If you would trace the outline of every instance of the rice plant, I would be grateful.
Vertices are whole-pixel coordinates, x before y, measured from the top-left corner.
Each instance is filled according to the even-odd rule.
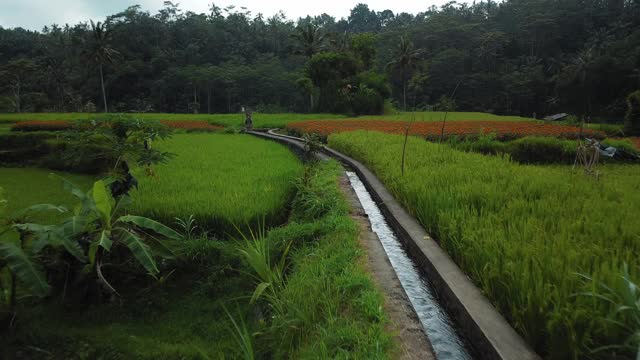
[[[585,284],[573,274],[581,273],[610,287],[617,282],[625,262],[629,264],[628,278],[637,284],[640,279],[637,256],[640,250],[640,189],[638,182],[640,167],[636,165],[603,165],[601,181],[588,178],[566,166],[530,166],[513,163],[509,159],[459,151],[413,137],[409,138],[407,150],[413,155],[407,159],[407,171],[403,178],[399,164],[404,140],[402,136],[360,131],[333,135],[329,139],[329,146],[350,155],[366,164],[406,208],[415,215],[426,229],[483,291],[514,327],[540,354],[549,359],[564,359],[591,356],[591,349],[620,344],[632,335],[628,329],[612,326],[606,321],[614,306],[596,303],[590,298],[573,296],[584,290]],[[592,356],[606,358],[614,356],[610,351],[602,351]]]
[[[157,166],[153,177],[145,176],[140,169],[135,174],[139,182],[138,190],[131,193],[134,200],[131,211],[153,218],[167,224],[173,224],[176,218],[186,218],[192,215],[201,231],[208,231],[213,235],[237,234],[233,224],[241,224],[243,231],[256,226],[263,218],[269,226],[285,221],[288,212],[284,211],[294,192],[294,180],[301,172],[302,166],[299,160],[284,146],[247,135],[201,134],[180,134],[153,146],[177,155],[168,163]]]

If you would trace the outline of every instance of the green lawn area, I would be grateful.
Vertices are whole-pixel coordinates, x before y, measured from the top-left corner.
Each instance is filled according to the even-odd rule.
[[[47,169],[31,168],[4,168],[0,167],[0,186],[4,189],[5,197],[8,201],[7,208],[9,214],[16,212],[32,205],[46,203],[65,206],[69,209],[76,205],[75,197],[63,189],[62,183],[59,179],[50,177],[51,173],[61,176],[85,190],[89,189],[93,183],[94,179],[92,176],[73,174],[53,171]],[[35,216],[31,221],[33,222],[50,224],[65,217],[46,212]]]
[[[622,294],[629,288],[621,279],[624,263],[628,263],[631,282],[640,283],[640,268],[637,255],[640,251],[640,186],[640,165],[606,165],[599,168],[601,175],[599,180],[586,176],[581,169],[573,170],[571,166],[542,166],[520,165],[505,158],[458,151],[447,146],[428,142],[416,137],[409,137],[406,152],[406,173],[402,175],[400,166],[404,137],[372,132],[357,131],[329,136],[329,146],[361,161],[369,167],[462,268],[539,354],[549,359],[586,358],[593,348],[623,344],[635,330],[634,315],[615,311],[624,303],[610,304],[578,293],[601,289],[576,274],[586,274]],[[597,357],[612,358],[612,351],[603,351]],[[620,321],[626,328],[610,320]]]
[[[142,214],[170,225],[174,223],[176,217],[185,218],[194,215],[200,226],[218,235],[228,232],[235,233],[235,226],[239,227],[278,224],[286,219],[286,205],[293,197],[294,181],[302,172],[302,164],[291,151],[282,145],[248,135],[214,134],[177,134],[170,139],[155,145],[160,149],[177,155],[170,162],[155,167],[155,176],[148,177],[141,168],[135,174],[139,182],[139,190],[133,192],[134,203],[131,209],[132,213]]]

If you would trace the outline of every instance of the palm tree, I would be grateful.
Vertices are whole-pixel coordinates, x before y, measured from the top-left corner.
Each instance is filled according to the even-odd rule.
[[[111,35],[111,31],[107,28],[105,23],[99,22],[95,23],[91,20],[90,22],[92,30],[92,34],[89,45],[85,51],[88,59],[99,67],[100,79],[104,105],[104,109],[105,113],[108,112],[107,100],[104,82],[104,73],[103,69],[105,64],[109,63],[113,64],[116,58],[120,53],[109,45]]]
[[[324,49],[326,38],[320,27],[310,23],[303,25],[298,25],[295,32],[291,36],[298,41],[298,48],[295,53],[303,54],[309,58]]]
[[[407,77],[412,69],[416,66],[418,59],[419,61],[421,50],[415,50],[412,42],[401,35],[400,41],[394,51],[393,60],[387,64],[387,67],[391,67],[395,69],[399,69],[401,71],[403,92],[403,110],[406,111],[406,99]]]
[[[591,111],[591,98],[590,77],[589,79],[590,72],[590,68],[595,58],[593,47],[591,47],[582,50],[573,60],[574,69],[574,75],[576,79],[580,82],[582,86],[583,94],[587,97],[586,108],[584,111],[583,118],[585,115],[589,116]]]

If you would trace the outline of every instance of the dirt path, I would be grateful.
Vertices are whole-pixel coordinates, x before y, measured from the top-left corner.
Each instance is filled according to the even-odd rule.
[[[345,173],[340,178],[340,187],[351,207],[351,216],[358,224],[360,228],[360,244],[366,254],[366,269],[372,276],[376,285],[384,295],[385,301],[385,311],[388,315],[391,322],[392,331],[396,334],[394,339],[399,346],[399,354],[394,358],[403,359],[436,359],[431,346],[421,324],[408,299],[378,237],[372,230],[368,218],[348,180]]]

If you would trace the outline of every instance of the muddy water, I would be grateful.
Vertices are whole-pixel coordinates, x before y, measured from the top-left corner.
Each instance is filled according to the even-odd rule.
[[[453,327],[452,322],[445,310],[439,304],[428,282],[420,276],[420,272],[414,262],[408,255],[394,233],[389,226],[377,205],[357,175],[352,172],[346,172],[350,182],[369,219],[373,230],[379,237],[390,261],[402,285],[410,300],[431,343],[437,358],[441,360],[463,360],[472,358],[466,348],[464,342]]]

